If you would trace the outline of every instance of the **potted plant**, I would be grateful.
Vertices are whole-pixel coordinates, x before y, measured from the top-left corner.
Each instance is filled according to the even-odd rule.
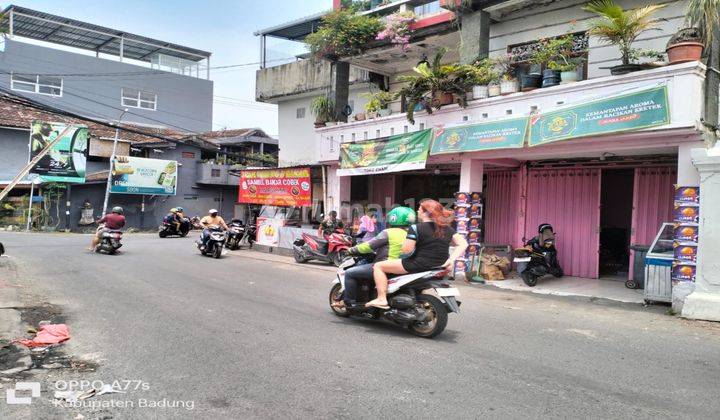
[[[488,96],[491,97],[495,97],[500,95],[501,93],[500,83],[500,79],[497,75],[488,85]]]
[[[366,115],[377,115],[381,117],[389,116],[391,112],[389,105],[397,98],[397,94],[385,91],[381,91],[363,95],[369,99],[369,100],[365,107]]]
[[[616,75],[643,69],[639,64],[631,62],[631,54],[632,44],[640,34],[649,30],[656,30],[660,19],[654,18],[655,13],[666,6],[664,5],[647,5],[631,10],[624,10],[612,0],[594,0],[583,8],[589,12],[594,13],[599,16],[592,20],[588,31],[589,35],[597,36],[601,41],[617,45],[620,49],[622,64],[611,68],[611,74]]]
[[[511,54],[507,54],[494,59],[494,66],[496,71],[500,76],[500,94],[504,95],[514,93],[519,91],[519,84],[515,74],[515,70],[513,66],[515,56]]]
[[[547,63],[547,68],[556,72],[555,79],[553,82],[564,84],[578,81],[580,77],[578,69],[584,60],[582,55],[582,51],[574,51],[575,37],[570,34],[565,36],[553,39],[548,42],[549,49],[552,51],[552,55]]]
[[[403,52],[409,51],[410,33],[411,33],[410,24],[414,21],[415,17],[414,13],[411,10],[406,12],[397,12],[390,15],[386,18],[385,28],[377,34],[376,39],[381,40],[389,39],[391,43],[399,46]]]
[[[335,108],[335,104],[333,100],[325,96],[320,96],[313,99],[310,106],[311,112],[315,117],[315,121],[314,123],[316,128],[323,127],[336,120]]]
[[[541,87],[543,78],[542,73],[542,67],[549,59],[548,51],[543,46],[541,41],[529,54],[526,54],[529,66],[528,73],[520,76],[520,87],[521,91],[530,91]]]
[[[702,50],[704,46],[709,44],[720,22],[720,5],[717,0],[690,0],[686,9],[685,22],[688,28],[682,29],[669,40],[666,51],[671,64],[688,61],[695,61],[700,59],[702,55]]]
[[[379,32],[383,29],[384,25],[379,19],[368,15],[361,15],[350,9],[337,9],[324,16],[318,29],[305,38],[305,42],[309,48],[311,53],[320,58],[336,61],[341,57],[351,56],[361,54],[370,42],[374,40]]]
[[[472,94],[474,99],[484,99],[489,97],[489,84],[493,81],[497,79],[497,74],[494,73],[491,60],[487,59],[483,59],[476,62],[473,66],[470,76],[472,84]]]
[[[665,58],[665,53],[659,51],[648,49],[631,49],[631,62],[636,62],[644,68],[652,68],[661,67],[666,65]]]
[[[702,36],[699,29],[694,27],[682,29],[673,35],[667,43],[666,50],[670,64],[674,64],[692,61],[697,61],[701,59],[704,46]]]

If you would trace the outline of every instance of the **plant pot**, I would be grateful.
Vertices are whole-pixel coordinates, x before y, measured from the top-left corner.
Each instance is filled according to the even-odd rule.
[[[364,113],[360,113],[356,114],[355,117],[354,117],[356,121],[361,121],[366,120],[366,114]]]
[[[555,86],[560,84],[560,80],[561,72],[556,70],[547,69],[543,71],[543,75],[542,86],[543,88]]]
[[[666,50],[670,64],[674,64],[693,61],[700,61],[704,47],[704,43],[688,41],[668,46]]]
[[[500,87],[500,91],[501,95],[505,95],[515,93],[519,91],[519,84],[517,80],[510,80],[506,81],[502,81]]]
[[[338,122],[332,121],[330,121],[325,123],[325,126],[334,126],[338,125]]]
[[[542,75],[538,74],[529,74],[521,76],[520,85],[520,89],[523,91],[528,91],[536,89],[541,87],[542,83]]]
[[[314,123],[314,127],[317,128],[325,127],[325,122],[321,122],[317,121],[315,122]]]
[[[542,75],[541,66],[540,64],[531,64],[529,68],[528,74],[533,75]]]
[[[473,86],[472,92],[474,100],[475,99],[484,99],[489,97],[489,89],[487,85],[481,85],[479,86]]]
[[[389,108],[378,109],[377,113],[379,117],[386,117],[390,115],[391,115],[391,109]]]
[[[572,71],[565,71],[561,72],[561,79],[560,84],[564,84],[576,82],[580,79],[577,69]]]
[[[622,64],[620,65],[614,66],[610,68],[611,74],[616,76],[638,71],[642,70],[642,66],[639,64]]]
[[[454,101],[454,97],[452,93],[442,92],[437,92],[434,94],[433,101],[433,106],[442,106],[452,104]]]
[[[500,95],[501,93],[501,89],[499,84],[488,85],[488,96],[491,97],[495,97]]]

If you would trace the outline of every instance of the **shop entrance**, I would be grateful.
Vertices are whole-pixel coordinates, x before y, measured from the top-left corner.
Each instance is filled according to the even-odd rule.
[[[460,179],[459,175],[453,174],[441,174],[437,175],[423,174],[407,174],[400,176],[399,184],[400,188],[397,194],[400,203],[404,205],[411,205],[416,206],[419,201],[425,198],[430,198],[438,200],[447,199],[452,199],[459,188]],[[415,200],[412,203],[408,200]]]
[[[604,277],[616,277],[620,280],[626,281],[629,270],[629,251],[633,205],[633,187],[635,175],[635,169],[606,169],[602,171],[601,182],[600,242],[599,253],[599,276]]]

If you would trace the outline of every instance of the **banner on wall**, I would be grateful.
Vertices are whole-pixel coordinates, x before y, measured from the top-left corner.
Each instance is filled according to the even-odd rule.
[[[381,139],[350,143],[344,143],[340,145],[340,168],[337,172],[337,176],[366,175],[397,172],[411,170],[424,169],[429,152],[432,135],[432,129],[427,129],[422,131],[393,136]]]
[[[447,153],[468,152],[487,150],[523,147],[528,125],[528,117],[522,117],[462,126],[436,129],[430,154],[435,155]]]
[[[176,195],[178,165],[176,161],[142,158],[126,156],[117,156],[113,162],[112,168],[111,193],[134,194],[161,195]]]
[[[43,182],[52,182],[84,183],[86,171],[86,155],[89,135],[87,126],[82,125],[72,125],[71,128],[33,168],[30,173],[38,174]],[[62,123],[52,123],[40,121],[35,121],[31,124],[30,147],[32,159],[69,126]]]
[[[241,171],[238,203],[259,204],[279,206],[312,206],[312,186],[310,168],[303,168],[283,168],[248,170]]]
[[[670,117],[667,94],[667,87],[663,85],[643,90],[591,101],[581,104],[531,116],[529,132],[529,146],[535,146],[562,140],[634,130],[663,125],[670,123]]]
[[[271,218],[260,217],[257,218],[256,241],[258,244],[272,247],[277,247],[279,243],[279,235],[280,229],[284,224],[284,220]]]

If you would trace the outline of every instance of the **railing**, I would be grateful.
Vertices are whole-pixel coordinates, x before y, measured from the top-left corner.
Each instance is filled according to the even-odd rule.
[[[339,157],[339,147],[340,143],[375,139],[434,127],[477,123],[505,118],[526,116],[534,112],[549,111],[556,108],[621,93],[628,90],[662,84],[668,85],[669,106],[671,114],[671,124],[662,128],[694,127],[701,118],[702,104],[702,88],[705,70],[705,66],[698,62],[692,62],[616,76],[602,77],[564,85],[484,99],[470,101],[466,108],[461,108],[457,105],[449,105],[428,115],[425,111],[416,112],[414,125],[408,122],[404,113],[396,113],[390,116],[355,122],[345,123],[316,129],[316,142],[318,161],[324,162],[337,161]]]

